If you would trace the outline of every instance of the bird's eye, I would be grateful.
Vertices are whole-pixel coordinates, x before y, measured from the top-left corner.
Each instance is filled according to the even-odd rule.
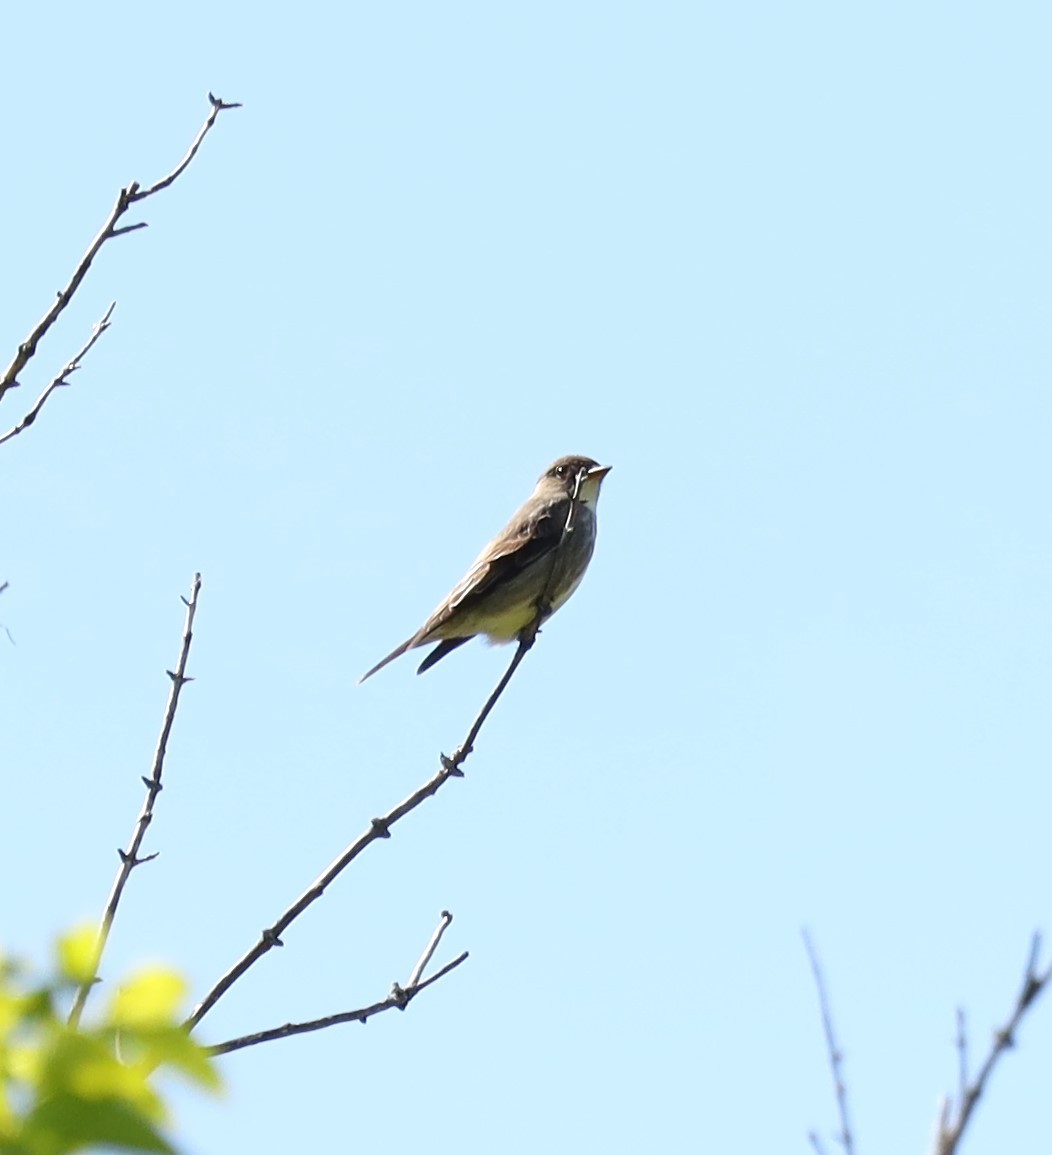
[[[556,475],[559,477],[565,477],[567,472],[567,467],[565,464],[559,466],[556,470]]]

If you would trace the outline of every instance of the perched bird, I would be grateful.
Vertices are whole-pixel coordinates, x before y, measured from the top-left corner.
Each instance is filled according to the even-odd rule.
[[[502,531],[484,549],[463,579],[458,583],[419,630],[361,677],[359,684],[406,651],[438,641],[416,671],[422,673],[459,646],[480,633],[495,643],[514,641],[537,616],[539,601],[545,596],[552,613],[568,599],[580,583],[591,558],[596,536],[596,506],[602,481],[611,468],[584,456],[564,456],[552,464],[539,479],[533,492]],[[570,532],[564,533],[573,502],[574,515]]]

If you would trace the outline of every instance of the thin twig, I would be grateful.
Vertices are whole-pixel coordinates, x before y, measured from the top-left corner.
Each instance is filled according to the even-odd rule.
[[[14,639],[8,627],[0,622],[0,629],[3,629],[10,643],[14,645]],[[5,579],[0,585],[0,593],[2,593],[9,588],[9,582]]]
[[[404,1010],[412,998],[460,965],[469,957],[468,951],[464,951],[429,978],[408,989],[396,987],[386,999],[362,1008],[302,1023],[290,1023],[280,1027],[232,1039],[208,1048],[210,1055],[220,1055],[262,1043],[322,1029],[332,1026],[355,1021],[363,1023],[377,1014],[393,1009]]]
[[[131,203],[143,200],[169,187],[191,163],[205,137],[214,124],[220,112],[242,107],[240,102],[226,102],[209,92],[208,96],[211,107],[211,111],[182,160],[167,176],[145,189],[137,189],[131,196]]]
[[[818,995],[828,1055],[835,1091],[841,1130],[838,1139],[847,1155],[854,1155],[854,1142],[849,1120],[847,1091],[842,1072],[843,1056],[836,1041],[827,991],[817,954],[808,931],[804,927],[802,934],[809,959]],[[821,1143],[813,1132],[810,1139],[817,1152],[822,1150]]]
[[[120,862],[96,938],[92,971],[97,973],[125,885],[135,867],[156,857],[156,853],[143,857],[139,856],[140,847],[152,818],[155,801],[162,788],[162,776],[165,755],[182,687],[191,680],[185,673],[193,632],[193,626],[201,585],[201,575],[197,572],[193,578],[189,600],[183,597],[186,613],[179,657],[175,671],[167,671],[171,685],[150,776],[142,778],[147,792],[127,849],[118,850]],[[68,1020],[73,1027],[78,1024],[94,980],[90,980],[79,988]]]
[[[959,1101],[963,1103],[968,1085],[968,1048],[966,1014],[963,1007],[958,1007],[957,1012],[957,1033],[956,1044],[958,1055],[958,1093]]]
[[[1032,938],[1022,985],[1011,1013],[1005,1025],[995,1032],[990,1052],[973,1080],[964,1085],[954,1111],[949,1101],[944,1101],[932,1148],[934,1155],[954,1155],[968,1122],[996,1064],[1003,1054],[1014,1046],[1016,1030],[1025,1014],[1052,979],[1052,963],[1039,974],[1038,961],[1041,945],[1041,934],[1036,931]],[[959,1038],[963,1028],[963,1015],[958,1020]],[[958,1042],[959,1052],[963,1049]]]
[[[241,106],[235,103],[225,102],[209,94],[211,110],[187,154],[171,173],[153,185],[143,190],[136,181],[121,189],[108,217],[90,244],[65,287],[57,293],[53,304],[18,347],[15,356],[0,378],[0,402],[8,390],[19,386],[18,376],[36,353],[40,342],[70,302],[86,275],[96,255],[109,239],[146,227],[144,222],[118,228],[117,223],[132,205],[168,187],[189,165],[205,136],[214,124],[220,112]],[[50,393],[49,389],[38,404],[42,405]]]
[[[520,662],[534,642],[542,621],[551,612],[548,600],[554,573],[556,557],[568,534],[572,532],[582,476],[579,474],[560,541],[553,553],[552,570],[542,591],[535,617],[523,631],[516,653],[508,669],[473,724],[465,740],[451,758],[440,754],[441,768],[429,780],[383,816],[371,820],[370,826],[337,857],[326,869],[279,917],[273,924],[262,931],[259,939],[214,985],[194,1009],[184,1025],[192,1030],[241,976],[272,948],[283,946],[281,936],[291,923],[307,909],[363,850],[377,840],[390,837],[391,827],[427,799],[433,796],[450,778],[463,777],[462,764],[470,753],[483,723]]]
[[[502,677],[477,716],[464,740],[451,757],[440,754],[442,765],[451,775],[462,776],[462,765],[473,750],[475,741],[484,723],[513,676],[518,666],[534,643],[536,636],[535,630],[532,635],[521,637],[511,662]]]
[[[452,922],[452,916],[450,912],[444,910],[441,915],[441,920],[411,974],[405,989],[413,989],[418,985],[425,969],[433,956],[445,931]]]
[[[948,1128],[952,1106],[951,1100],[949,1096],[943,1096],[939,1102],[936,1124],[933,1134],[932,1145],[932,1151],[936,1153],[942,1133]]]
[[[81,367],[80,363],[101,336],[110,326],[110,319],[116,306],[115,300],[110,305],[103,317],[93,325],[91,337],[78,353],[71,359],[43,391],[24,418],[0,437],[0,445],[16,436],[32,425],[46,401],[56,389],[70,384],[68,377]]]
[[[404,1010],[413,997],[421,990],[435,982],[468,958],[466,951],[426,980],[422,980],[423,972],[437,948],[445,931],[452,922],[452,915],[447,911],[442,911],[440,922],[415,966],[405,987],[395,983],[388,998],[368,1007],[349,1012],[344,1012],[303,1023],[290,1024],[227,1041],[209,1048],[210,1053],[218,1055],[253,1045],[352,1021],[366,1022],[369,1017],[394,1007]]]

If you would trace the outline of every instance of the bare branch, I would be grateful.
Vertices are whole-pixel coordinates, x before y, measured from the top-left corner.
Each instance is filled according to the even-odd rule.
[[[847,1091],[842,1072],[843,1056],[836,1041],[826,986],[818,958],[809,933],[805,927],[802,932],[818,995],[828,1055],[836,1096],[840,1125],[840,1134],[836,1137],[843,1147],[846,1155],[854,1155],[854,1141],[849,1119]],[[810,1138],[817,1154],[823,1150],[819,1137],[812,1131]]]
[[[210,94],[211,110],[187,154],[170,174],[147,189],[141,189],[136,181],[121,190],[109,215],[78,264],[65,288],[59,291],[53,304],[19,346],[13,359],[0,378],[0,402],[8,390],[19,386],[18,376],[36,353],[40,342],[67,306],[84,279],[95,257],[106,242],[114,237],[145,227],[144,222],[118,228],[117,223],[132,205],[168,187],[188,166],[221,111],[240,105],[222,102]],[[49,389],[26,424],[31,424],[40,406],[50,393]]]
[[[101,336],[110,326],[110,319],[116,306],[116,302],[112,302],[103,317],[93,325],[91,337],[78,353],[70,360],[39,396],[32,407],[23,419],[0,437],[0,445],[16,436],[32,425],[46,401],[57,388],[71,384],[67,378],[81,367],[82,360]]]
[[[138,189],[131,195],[131,202],[141,201],[167,188],[182,174],[192,161],[205,137],[214,124],[221,111],[243,107],[240,102],[225,102],[210,92],[208,96],[212,109],[184,157],[171,173],[146,189]],[[144,226],[136,224],[135,228]]]
[[[475,741],[484,723],[513,676],[518,666],[534,643],[537,631],[535,627],[531,636],[524,635],[520,639],[515,653],[509,666],[477,716],[466,737],[451,758],[441,753],[440,758],[444,769],[454,776],[463,776],[461,767],[473,750]],[[539,613],[536,623],[540,617]]]
[[[192,636],[193,626],[201,585],[201,574],[195,573],[189,599],[182,599],[187,607],[179,657],[175,671],[167,671],[171,686],[153,762],[151,775],[142,779],[146,787],[146,796],[127,849],[118,849],[121,864],[117,872],[96,938],[93,971],[97,973],[123,890],[133,869],[137,866],[154,858],[156,854],[140,858],[139,851],[147,829],[152,819],[155,801],[162,788],[162,776],[165,754],[182,688],[191,679],[185,673]],[[69,1018],[70,1025],[78,1024],[93,982],[89,981],[79,986]]]
[[[556,555],[573,529],[579,490],[583,475],[579,473],[560,541],[553,553],[552,568],[539,599],[536,616],[522,632],[518,647],[509,667],[473,724],[466,738],[452,757],[440,754],[441,769],[418,789],[382,817],[372,819],[368,828],[338,856],[313,884],[282,913],[274,924],[261,932],[259,940],[222,976],[194,1009],[184,1025],[192,1030],[215,1004],[244,973],[272,948],[283,946],[281,936],[291,923],[319,898],[340,873],[367,847],[379,839],[389,838],[392,826],[428,798],[432,797],[452,777],[463,777],[461,766],[471,752],[482,725],[525,654],[533,645],[542,623],[551,612],[549,599],[554,576]]]
[[[967,1081],[965,1026],[963,1012],[958,1012],[958,1035],[959,1073],[962,1086],[955,1106],[948,1100],[943,1101],[932,1147],[933,1155],[954,1155],[970,1118],[996,1064],[1003,1054],[1014,1046],[1016,1031],[1024,1015],[1052,978],[1052,963],[1039,974],[1038,961],[1041,945],[1041,933],[1035,932],[1031,941],[1022,987],[1006,1024],[995,1032],[990,1052],[975,1078],[971,1082]]]
[[[187,1027],[194,1028],[236,980],[273,947],[284,946],[281,936],[290,924],[321,896],[338,875],[368,846],[375,841],[390,837],[390,828],[428,798],[433,796],[448,779],[459,775],[444,766],[422,786],[382,817],[372,819],[368,828],[335,859],[319,878],[284,911],[273,925],[263,930],[257,943],[244,954],[218,981],[195,1008],[186,1022]]]
[[[442,911],[441,920],[420,958],[412,971],[405,988],[410,990],[417,987],[424,971],[438,946],[445,931],[452,922],[452,915],[447,911]]]
[[[301,1023],[288,1023],[283,1026],[232,1039],[208,1048],[210,1054],[219,1055],[263,1043],[354,1021],[365,1023],[370,1017],[394,1008],[404,1010],[415,996],[463,963],[469,956],[466,950],[426,980],[421,980],[422,973],[433,954],[443,934],[452,920],[452,915],[444,910],[440,923],[415,967],[407,986],[403,988],[397,983],[393,984],[391,993],[384,1000],[356,1010],[344,1012]]]

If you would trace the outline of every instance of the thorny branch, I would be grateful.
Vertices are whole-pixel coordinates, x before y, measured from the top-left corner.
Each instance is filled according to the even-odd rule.
[[[837,1137],[847,1155],[854,1155],[854,1141],[849,1119],[847,1090],[842,1071],[843,1055],[836,1041],[827,990],[817,954],[808,931],[804,929],[802,933],[818,995],[827,1050],[836,1097],[840,1124],[840,1133]],[[824,1149],[817,1133],[811,1132],[809,1137],[817,1155],[822,1155]]]
[[[415,967],[405,988],[397,983],[393,984],[391,992],[384,1000],[355,1010],[344,1012],[305,1022],[293,1023],[229,1040],[208,1048],[210,1054],[219,1055],[263,1043],[354,1021],[364,1023],[375,1015],[394,1008],[404,1010],[415,996],[463,963],[469,956],[466,950],[424,981],[421,976],[453,917],[444,910],[440,923]]]
[[[96,937],[92,971],[97,973],[124,888],[134,868],[155,858],[156,854],[140,857],[139,851],[152,817],[156,799],[162,788],[162,773],[167,746],[182,688],[192,680],[185,673],[193,632],[193,626],[201,585],[201,575],[197,572],[193,578],[189,600],[183,597],[186,613],[179,657],[174,671],[167,671],[171,685],[150,776],[142,778],[147,792],[127,849],[119,850],[120,863]],[[78,1024],[93,982],[89,980],[78,988],[69,1019],[71,1026]]]
[[[284,911],[273,925],[263,930],[258,941],[216,982],[186,1020],[186,1026],[192,1030],[234,983],[271,948],[283,946],[281,936],[291,923],[319,898],[342,871],[367,847],[377,840],[389,838],[392,826],[439,790],[450,778],[463,776],[462,765],[470,754],[483,724],[523,658],[535,641],[541,625],[551,611],[549,601],[557,557],[574,526],[583,474],[579,473],[559,544],[553,552],[552,567],[538,602],[535,616],[522,632],[516,652],[506,672],[476,718],[467,735],[452,757],[440,754],[441,768],[427,782],[381,817],[372,819],[368,828],[338,856],[310,887]]]
[[[86,275],[95,257],[106,242],[115,237],[146,227],[146,221],[118,227],[118,223],[131,206],[165,189],[177,179],[193,160],[203,140],[214,124],[220,112],[239,107],[238,103],[225,102],[209,93],[211,110],[185,156],[168,175],[144,189],[136,181],[121,189],[111,212],[78,264],[66,286],[57,292],[55,301],[18,347],[14,357],[0,378],[0,402],[9,390],[20,385],[18,377],[35,355],[40,342],[70,302]],[[88,344],[67,366],[43,393],[25,418],[0,440],[6,441],[32,424],[46,400],[57,387],[68,383],[64,378],[74,369],[104,330],[113,305]]]
[[[936,1126],[932,1147],[932,1155],[955,1155],[961,1138],[994,1068],[1001,1056],[1015,1045],[1015,1033],[1024,1015],[1047,986],[1052,975],[1052,964],[1038,972],[1038,961],[1041,945],[1041,936],[1036,932],[1032,939],[1022,985],[1011,1013],[1005,1025],[996,1031],[989,1054],[973,1080],[968,1081],[967,1068],[967,1041],[963,1011],[958,1011],[957,1043],[960,1087],[956,1104],[948,1098],[943,1100]]]

